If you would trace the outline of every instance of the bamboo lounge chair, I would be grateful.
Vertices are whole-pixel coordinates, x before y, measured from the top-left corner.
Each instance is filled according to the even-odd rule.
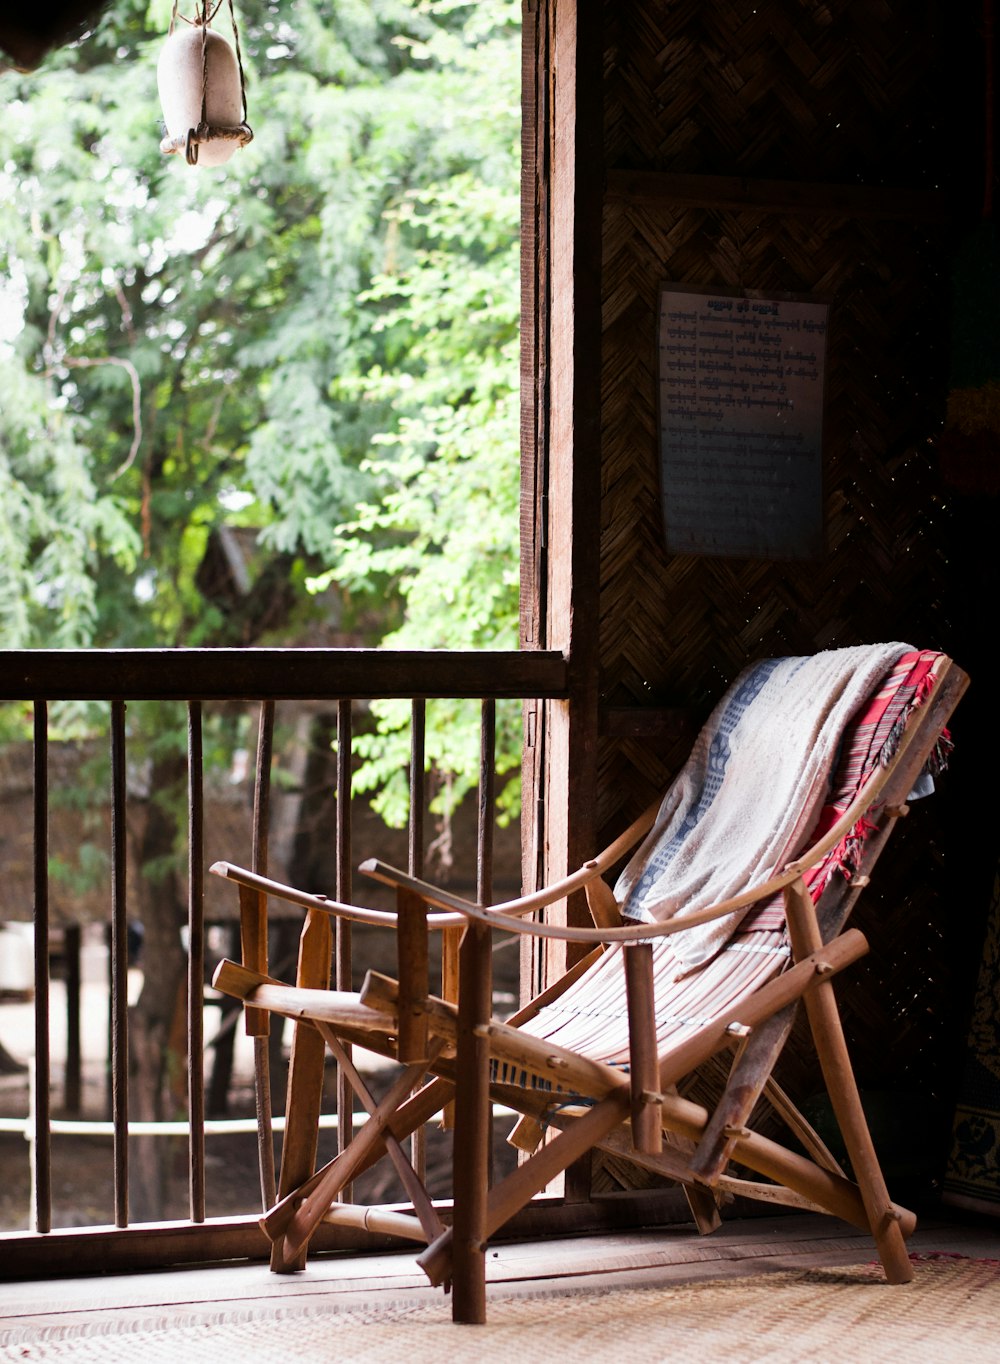
[[[889,1199],[864,1117],[835,1001],[832,977],[868,950],[864,937],[844,925],[908,799],[941,767],[949,742],[945,725],[969,680],[946,656],[898,645],[826,652],[809,659],[769,660],[745,670],[713,712],[684,768],[666,795],[598,856],[555,886],[498,906],[479,907],[373,860],[361,869],[396,888],[396,914],[338,904],[219,862],[211,870],[239,883],[244,963],[222,962],[215,985],[245,1002],[248,1030],[263,1032],[270,1012],[296,1019],[279,1200],[262,1218],[278,1273],[304,1267],[307,1241],[322,1220],[406,1236],[427,1244],[417,1259],[433,1283],[452,1287],[455,1320],[485,1321],[485,1251],[487,1239],[574,1161],[595,1147],[621,1154],[682,1184],[700,1232],[719,1225],[718,1200],[733,1192],[838,1216],[871,1234],[890,1283],[912,1277],[904,1242],[916,1219]],[[495,929],[584,943],[592,950],[558,982],[505,1023],[492,1018],[490,937]],[[770,1077],[801,998],[852,1171],[850,1177]],[[338,916],[396,927],[399,981],[369,972],[359,995],[328,990],[331,918]],[[453,1224],[446,1226],[401,1149],[401,1141],[450,1101],[454,1101]],[[313,1174],[325,1042],[371,1116],[340,1155]],[[296,986],[281,985],[266,976],[266,896],[279,895],[307,909]],[[339,1192],[383,1155],[393,1160],[413,1207],[412,1213],[338,1203]],[[530,1155],[492,1189],[487,1186],[492,1102],[504,1103],[523,1115],[510,1138]],[[440,930],[450,942],[460,936],[457,1001],[430,992],[428,933]],[[400,1074],[380,1103],[375,1101],[349,1058],[352,1042],[399,1061]],[[596,927],[560,927],[534,917],[537,910],[584,888]],[[712,1110],[680,1094],[686,1078],[723,1059],[729,1076]],[[763,1092],[795,1138],[789,1148],[750,1129],[751,1112]],[[603,878],[638,844],[614,891]]]

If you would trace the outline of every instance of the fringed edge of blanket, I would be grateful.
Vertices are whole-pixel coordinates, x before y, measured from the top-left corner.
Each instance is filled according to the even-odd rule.
[[[835,874],[839,873],[850,880],[860,868],[866,841],[878,826],[864,814],[826,857],[820,866],[805,874],[804,880],[812,898],[817,901]],[[923,665],[924,671],[914,685],[911,697],[902,706],[876,754],[869,756],[867,767],[868,774],[889,764],[895,755],[902,737],[912,716],[934,690],[936,679],[930,660],[938,655],[922,651],[900,658],[895,669],[912,659],[915,666]],[[782,897],[777,898],[751,911],[741,927],[748,931],[774,929],[784,917]],[[949,730],[943,729],[921,772],[934,778],[946,770],[954,746]],[[826,804],[817,825],[817,831],[832,824],[846,806],[839,808]],[[900,691],[906,686],[901,682]]]
[[[863,816],[845,837],[832,851],[828,862],[824,862],[822,878],[816,883],[816,894],[821,893],[837,871],[849,879],[859,870],[867,837],[879,827],[872,821]],[[945,729],[935,745],[924,766],[921,775],[938,776],[947,769],[948,761],[954,746],[949,733]],[[879,766],[886,767],[894,754],[895,748],[905,727],[903,722],[879,755]],[[891,747],[892,751],[884,752]]]
[[[859,871],[867,838],[875,832],[878,825],[863,815],[841,842],[833,849],[813,880],[806,876],[806,881],[814,900],[822,893],[835,873],[839,872],[848,880]],[[935,682],[934,674],[928,672],[920,680],[911,703],[896,720],[877,755],[876,762],[878,767],[885,769],[894,758],[902,737],[912,716],[933,690]],[[946,770],[954,746],[949,729],[944,728],[921,770],[921,775],[938,776]]]

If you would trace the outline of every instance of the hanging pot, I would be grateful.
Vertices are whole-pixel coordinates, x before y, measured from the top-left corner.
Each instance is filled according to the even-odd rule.
[[[243,120],[243,96],[240,70],[236,55],[225,37],[199,24],[175,29],[167,39],[159,58],[156,76],[167,135],[161,143],[161,150],[167,153],[184,151],[189,163],[208,167],[221,165],[229,159],[238,146],[245,145],[252,135]]]

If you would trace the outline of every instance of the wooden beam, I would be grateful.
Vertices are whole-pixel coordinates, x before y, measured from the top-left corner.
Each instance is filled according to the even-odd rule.
[[[949,221],[952,216],[948,198],[944,193],[899,187],[779,181],[708,175],[626,170],[610,170],[607,175],[607,198],[629,202],[680,208],[700,208],[800,216],[898,220],[940,223]]]
[[[433,697],[437,698],[566,696],[569,672],[561,651],[402,651],[373,649],[219,648],[215,649],[161,649],[7,650],[0,656],[0,700],[281,699]]]
[[[674,741],[690,734],[692,742],[698,731],[697,720],[691,708],[635,706],[602,707],[598,713],[599,736],[620,739],[638,738]]]

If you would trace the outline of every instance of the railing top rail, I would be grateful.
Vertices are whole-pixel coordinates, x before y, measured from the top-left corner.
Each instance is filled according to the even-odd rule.
[[[154,649],[0,650],[0,701],[109,700],[282,700],[418,698],[509,698],[564,697],[567,692],[567,661],[559,651],[502,651],[392,650],[355,648],[168,648]]]

